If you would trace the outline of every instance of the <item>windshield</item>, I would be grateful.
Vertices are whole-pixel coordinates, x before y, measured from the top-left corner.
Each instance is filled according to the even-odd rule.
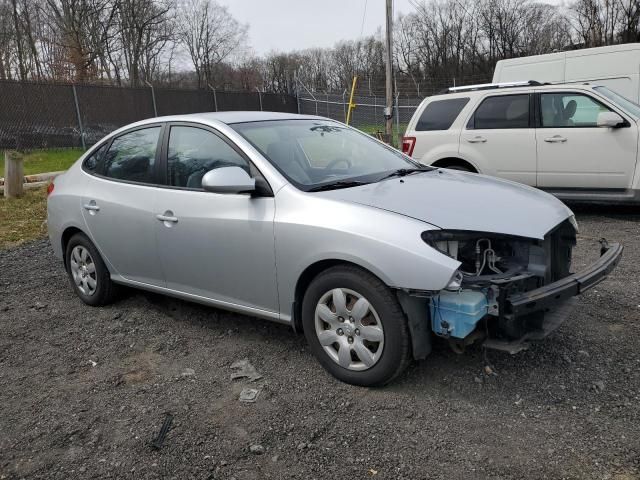
[[[328,120],[280,120],[240,123],[230,125],[256,148],[290,181],[299,188],[306,191],[313,190],[324,184],[346,185],[378,181],[392,172],[402,169],[428,168],[423,167],[395,149],[381,144],[365,134],[336,122]]]
[[[640,106],[632,101],[607,88],[607,87],[598,86],[593,88],[595,90],[634,116],[640,118]]]

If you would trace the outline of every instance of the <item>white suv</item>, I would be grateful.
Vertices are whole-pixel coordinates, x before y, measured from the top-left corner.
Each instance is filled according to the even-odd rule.
[[[602,86],[565,84],[543,85],[536,82],[520,82],[513,84],[494,84],[452,88],[447,93],[426,98],[417,109],[408,126],[402,145],[403,151],[424,164],[474,172],[500,177],[544,189],[564,200],[584,202],[640,203],[640,169],[636,168],[638,157],[640,106]]]

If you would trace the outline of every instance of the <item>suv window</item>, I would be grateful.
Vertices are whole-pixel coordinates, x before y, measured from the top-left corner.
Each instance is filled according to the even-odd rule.
[[[476,110],[474,114],[469,121],[467,128],[472,129],[502,129],[529,128],[529,94],[517,94],[515,95],[493,96],[485,99]]]
[[[157,146],[161,127],[157,126],[149,128],[139,129],[122,135],[114,139],[104,159],[103,175],[115,179],[145,183],[154,183],[154,169]]]
[[[469,97],[458,98],[434,101],[428,104],[421,115],[416,126],[416,131],[429,131],[448,130],[466,104],[469,102]]]
[[[92,153],[91,155],[84,160],[83,165],[84,170],[91,174],[95,173],[98,165],[107,149],[109,142],[106,142]]]
[[[610,111],[607,107],[586,95],[574,93],[543,93],[540,97],[541,127],[596,127],[598,114],[602,112]]]
[[[168,184],[172,186],[192,188],[201,188],[202,177],[209,171],[217,168],[229,166],[239,166],[251,174],[248,161],[246,160],[221,138],[213,133],[204,129],[184,126],[171,126],[167,161],[168,163]]]

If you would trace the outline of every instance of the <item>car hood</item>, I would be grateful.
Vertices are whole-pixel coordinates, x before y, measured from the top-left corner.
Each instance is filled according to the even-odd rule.
[[[363,186],[325,191],[317,194],[328,198],[370,206],[421,220],[442,229],[478,231],[514,235],[542,240],[547,232],[572,215],[571,210],[553,196],[534,188],[501,179],[444,169],[392,178]]]

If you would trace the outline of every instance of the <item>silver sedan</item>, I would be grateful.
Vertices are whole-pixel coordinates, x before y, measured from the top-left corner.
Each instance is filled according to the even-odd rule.
[[[438,336],[459,351],[474,342],[513,353],[546,336],[567,315],[573,297],[603,279],[619,261],[622,249],[618,244],[603,244],[601,259],[580,273],[570,273],[571,253],[578,229],[571,211],[554,197],[532,188],[479,175],[422,166],[401,153],[352,128],[326,118],[262,112],[224,112],[154,118],[123,127],[101,140],[49,187],[48,208],[49,235],[54,252],[63,262],[76,293],[87,305],[98,306],[114,301],[122,284],[291,325],[306,336],[312,352],[332,375],[351,384],[375,386],[385,384],[399,375],[412,359],[425,359]]]

